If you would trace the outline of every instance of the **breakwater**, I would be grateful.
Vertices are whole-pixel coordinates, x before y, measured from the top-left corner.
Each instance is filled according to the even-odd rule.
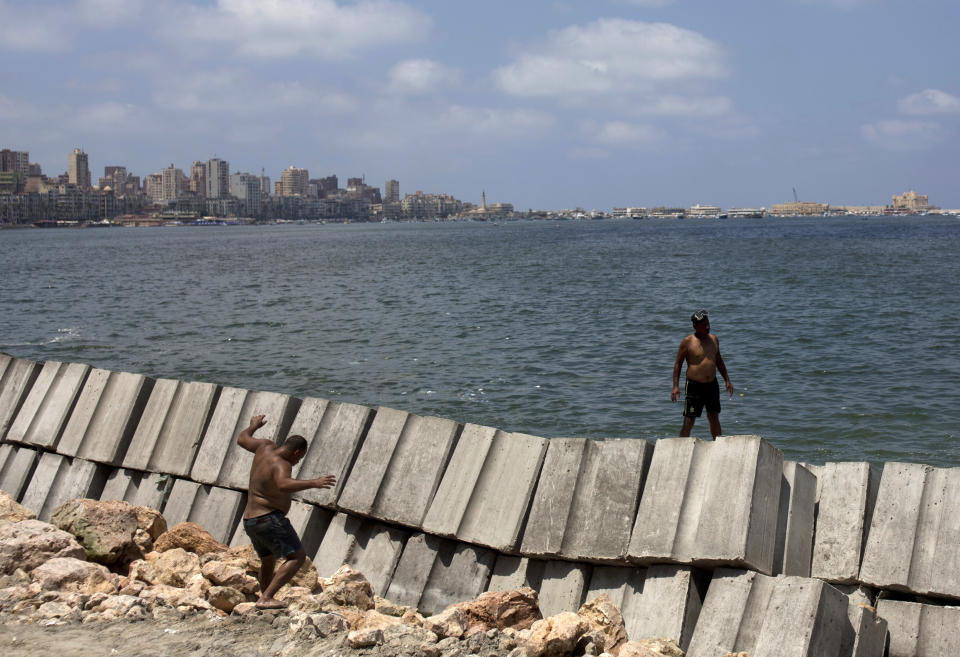
[[[240,522],[251,456],[233,440],[254,414],[265,414],[270,422],[257,435],[280,441],[291,432],[306,436],[311,446],[294,475],[335,474],[336,488],[299,493],[290,515],[321,575],[346,563],[365,573],[378,594],[429,613],[484,592],[528,585],[538,590],[544,615],[577,609],[582,602],[604,592],[623,610],[629,636],[664,636],[676,639],[691,657],[710,657],[741,649],[755,656],[882,656],[889,635],[889,655],[958,655],[959,588],[960,478],[955,470],[912,464],[827,463],[821,467],[788,461],[776,447],[757,435],[725,436],[712,443],[692,438],[630,439],[543,438],[392,409],[103,370],[81,363],[37,362],[0,354],[0,487],[45,520],[56,506],[73,497],[119,499],[160,509],[169,523],[197,521],[225,544],[245,541]]]

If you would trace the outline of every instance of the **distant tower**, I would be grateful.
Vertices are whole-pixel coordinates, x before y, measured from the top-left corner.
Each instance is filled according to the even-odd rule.
[[[485,212],[487,208],[486,203],[485,194],[485,190],[483,190],[482,193],[482,200],[481,209]]]
[[[74,184],[81,188],[89,188],[91,184],[91,179],[87,154],[76,147],[68,157],[68,180],[70,184]]]

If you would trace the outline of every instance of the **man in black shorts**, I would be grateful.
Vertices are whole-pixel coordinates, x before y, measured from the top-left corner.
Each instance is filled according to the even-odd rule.
[[[710,332],[710,324],[707,310],[698,310],[691,316],[694,332],[683,339],[677,353],[673,373],[672,401],[677,401],[680,395],[679,378],[683,363],[687,363],[683,422],[679,436],[684,437],[689,436],[696,418],[700,416],[705,406],[712,436],[714,439],[722,433],[718,415],[721,409],[719,397],[719,387],[716,375],[718,370],[725,380],[725,389],[732,398],[734,387],[729,379],[726,367],[720,352],[718,338]]]
[[[253,438],[253,433],[266,424],[264,415],[252,416],[249,426],[238,435],[237,442],[243,448],[255,454],[251,468],[247,502],[243,517],[243,525],[261,561],[259,580],[261,591],[256,607],[266,609],[283,608],[285,603],[274,598],[277,591],[294,576],[307,558],[299,538],[286,516],[291,504],[291,493],[312,488],[330,488],[336,483],[333,475],[325,475],[316,479],[300,480],[291,477],[292,467],[306,455],[307,441],[301,436],[291,435],[280,447],[270,440]],[[275,570],[277,558],[285,559],[284,563]]]

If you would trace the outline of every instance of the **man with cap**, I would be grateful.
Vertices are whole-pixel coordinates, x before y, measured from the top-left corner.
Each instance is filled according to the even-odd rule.
[[[710,333],[709,319],[707,310],[698,310],[691,315],[694,332],[683,339],[679,347],[673,370],[673,385],[670,399],[675,402],[680,398],[679,378],[683,363],[687,364],[683,415],[684,419],[679,435],[683,437],[689,436],[696,418],[700,416],[705,406],[711,434],[714,439],[722,433],[718,415],[721,409],[718,382],[716,376],[717,370],[723,376],[727,393],[732,397],[735,388],[730,381],[724,361],[720,353],[718,337]]]

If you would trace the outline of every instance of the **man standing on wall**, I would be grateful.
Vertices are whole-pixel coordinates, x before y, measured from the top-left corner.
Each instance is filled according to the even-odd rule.
[[[673,371],[673,385],[670,399],[675,402],[680,397],[679,378],[684,361],[687,365],[683,416],[684,420],[679,435],[683,438],[689,436],[696,418],[700,416],[705,406],[711,434],[714,439],[722,433],[718,415],[721,409],[719,397],[719,387],[716,375],[718,370],[725,380],[725,389],[732,398],[734,387],[730,381],[724,361],[720,353],[718,337],[710,333],[709,319],[707,310],[699,310],[691,315],[694,332],[683,339],[678,350]]]
[[[306,554],[298,536],[286,516],[291,504],[291,493],[312,488],[331,488],[335,483],[334,475],[325,475],[316,479],[300,480],[291,477],[292,467],[306,455],[307,443],[303,436],[292,435],[280,446],[268,439],[253,438],[254,432],[266,424],[264,415],[252,416],[249,426],[237,436],[239,446],[255,454],[250,474],[247,503],[243,516],[243,525],[261,561],[259,580],[261,592],[256,604],[258,608],[271,609],[285,607],[285,602],[273,598],[277,591],[295,575],[305,561]],[[275,571],[277,558],[285,559],[284,563]]]

